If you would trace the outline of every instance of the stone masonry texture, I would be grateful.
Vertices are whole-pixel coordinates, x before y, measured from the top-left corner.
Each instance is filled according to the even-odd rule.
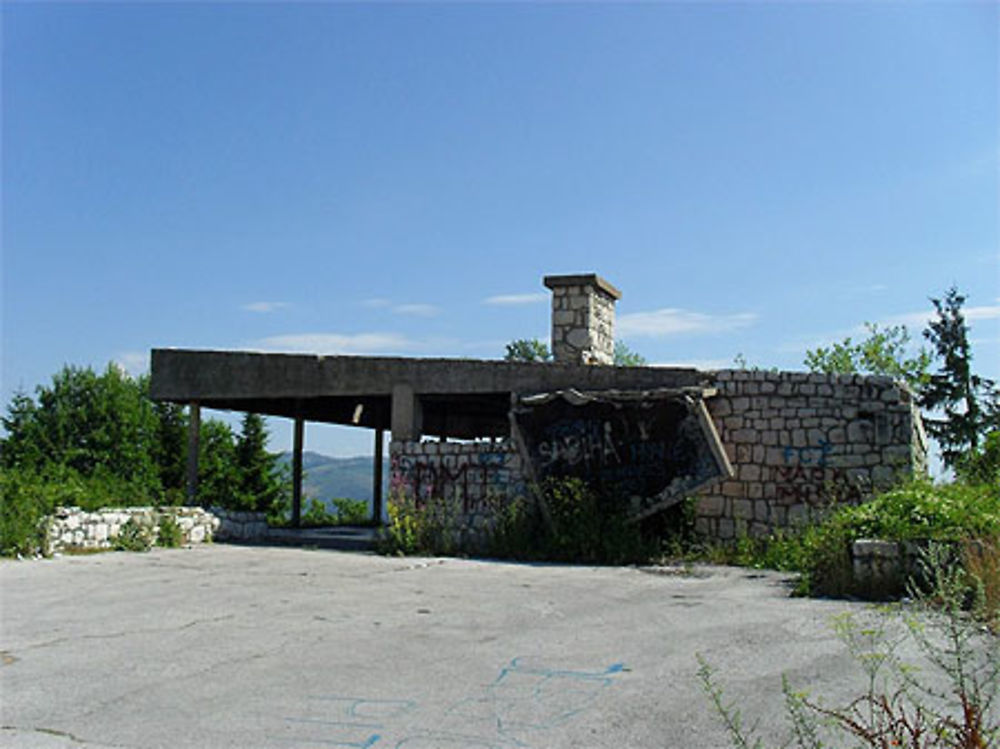
[[[731,370],[713,372],[718,395],[705,401],[736,475],[700,493],[695,505],[696,531],[703,535],[725,540],[740,535],[764,535],[778,528],[793,527],[815,518],[834,503],[863,501],[875,491],[889,486],[899,477],[925,468],[926,440],[911,393],[902,385],[887,377]]]
[[[927,443],[911,393],[902,385],[886,377],[733,370],[710,372],[717,393],[705,401],[735,475],[700,491],[694,499],[695,531],[701,535],[726,541],[742,535],[758,536],[815,520],[833,504],[860,502],[904,475],[925,469]],[[392,491],[422,503],[440,499],[452,506],[456,525],[464,533],[474,535],[489,526],[497,508],[527,492],[522,459],[510,439],[474,442],[396,441],[390,446]]]

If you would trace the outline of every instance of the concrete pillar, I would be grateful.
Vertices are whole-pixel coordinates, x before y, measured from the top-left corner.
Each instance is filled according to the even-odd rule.
[[[187,501],[188,505],[194,505],[197,500],[199,447],[200,443],[200,404],[196,401],[192,401],[189,405],[188,440],[187,469]]]
[[[291,522],[293,527],[299,527],[301,523],[302,475],[302,459],[304,435],[304,418],[296,417],[294,423],[292,474],[292,513]]]
[[[422,427],[422,411],[420,401],[413,388],[407,384],[397,384],[393,386],[391,413],[391,423],[392,439],[399,441],[412,441],[420,439]]]
[[[376,429],[375,435],[374,456],[372,521],[379,526],[382,522],[383,508],[382,486],[383,482],[384,429]]]
[[[621,296],[621,292],[604,279],[594,274],[546,276],[543,281],[545,286],[552,290],[552,352],[555,362],[570,364],[614,364],[614,337],[615,303]]]

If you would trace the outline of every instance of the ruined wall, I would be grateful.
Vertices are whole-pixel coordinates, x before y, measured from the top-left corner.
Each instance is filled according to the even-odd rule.
[[[479,533],[488,526],[496,508],[526,493],[520,457],[510,440],[469,442],[393,441],[390,445],[390,497],[406,496],[422,507],[430,500],[444,501],[453,512],[457,530],[465,537]]]
[[[901,473],[925,467],[926,441],[910,392],[886,377],[730,370],[713,373],[720,393],[706,402],[736,476],[703,492],[696,503],[696,531],[711,537],[727,539],[743,533],[758,535],[805,521],[832,501],[858,501],[890,483]]]
[[[135,507],[110,508],[96,511],[85,511],[78,507],[58,507],[48,519],[46,533],[46,548],[49,553],[61,552],[67,549],[109,549],[114,547],[117,536],[128,521],[132,520],[148,528],[154,540],[158,534],[158,523],[161,516],[171,517],[181,529],[184,544],[207,542],[212,540],[221,522],[212,513],[197,507],[169,507],[165,508]]]

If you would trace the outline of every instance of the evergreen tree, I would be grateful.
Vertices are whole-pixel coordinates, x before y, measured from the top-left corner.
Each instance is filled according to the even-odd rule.
[[[1000,428],[1000,394],[993,381],[974,374],[972,370],[972,354],[968,336],[968,330],[962,309],[966,298],[953,286],[947,290],[943,299],[931,299],[936,311],[936,317],[924,332],[924,336],[933,346],[941,365],[937,373],[931,375],[921,394],[920,405],[929,411],[943,413],[943,417],[929,416],[925,419],[927,429],[940,445],[944,462],[950,467],[960,464],[964,455],[975,452],[987,431]]]
[[[201,422],[199,442],[198,485],[197,497],[199,504],[205,507],[217,506],[229,509],[253,509],[240,504],[238,495],[240,476],[237,466],[235,437],[229,425],[215,419],[210,419]]]
[[[183,406],[177,404],[164,402],[154,402],[153,409],[156,419],[156,425],[153,457],[158,469],[160,481],[165,491],[172,492],[184,492],[186,477],[187,445],[188,420]]]
[[[236,446],[236,463],[239,476],[238,494],[240,503],[248,509],[269,512],[281,503],[285,489],[282,473],[278,466],[278,456],[270,453],[265,449],[268,437],[263,418],[258,414],[248,413],[243,416],[240,433]]]

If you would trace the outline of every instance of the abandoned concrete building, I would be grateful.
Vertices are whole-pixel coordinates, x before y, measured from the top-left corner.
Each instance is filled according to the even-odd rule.
[[[430,498],[453,502],[462,530],[472,538],[488,525],[496,508],[519,497],[534,498],[533,486],[547,477],[577,476],[621,499],[634,519],[648,518],[694,496],[695,531],[719,539],[760,534],[805,521],[815,509],[833,501],[858,501],[904,474],[924,468],[927,445],[916,406],[907,387],[886,377],[740,370],[701,371],[690,368],[613,366],[615,304],[621,293],[597,274],[548,276],[543,283],[552,291],[552,363],[533,363],[478,360],[309,355],[153,349],[151,392],[155,399],[190,405],[192,422],[197,423],[200,406],[294,418],[293,477],[293,521],[300,513],[303,427],[306,420],[348,425],[375,431],[373,490],[375,518],[382,518],[382,435],[391,431],[389,490],[425,503]],[[198,429],[192,429],[189,450],[189,492],[196,493]]]

